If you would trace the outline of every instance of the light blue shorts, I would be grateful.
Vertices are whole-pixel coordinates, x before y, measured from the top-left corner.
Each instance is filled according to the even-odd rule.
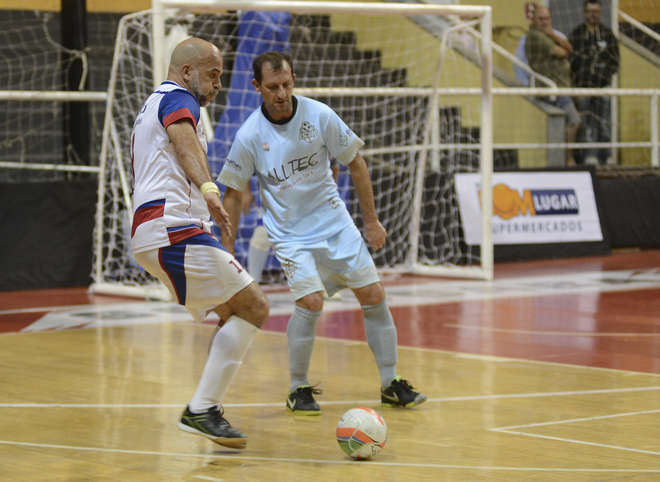
[[[373,260],[359,231],[354,225],[350,225],[339,233],[325,240],[311,244],[298,244],[280,243],[273,248],[284,271],[289,286],[295,301],[307,295],[325,289],[329,296],[346,287],[353,289],[360,288],[378,282],[379,278]]]

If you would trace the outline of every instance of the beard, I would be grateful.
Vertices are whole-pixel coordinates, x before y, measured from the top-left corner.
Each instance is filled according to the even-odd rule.
[[[205,107],[214,99],[218,92],[217,90],[213,89],[210,93],[206,94],[202,93],[199,80],[199,72],[195,71],[193,74],[190,84],[190,88],[189,89],[198,101],[201,107]]]

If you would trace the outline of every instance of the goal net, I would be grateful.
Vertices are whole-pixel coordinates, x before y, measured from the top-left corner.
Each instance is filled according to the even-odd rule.
[[[466,277],[492,278],[492,244],[490,236],[492,149],[490,90],[490,7],[440,6],[409,4],[334,2],[229,1],[171,2],[154,3],[154,10],[124,16],[118,30],[103,140],[94,257],[93,290],[129,293],[128,287],[146,288],[155,281],[132,260],[129,247],[131,208],[129,142],[133,119],[155,85],[164,80],[170,47],[187,36],[202,37],[220,47],[224,57],[223,90],[207,109],[206,126],[209,137],[209,160],[213,175],[218,175],[234,135],[243,121],[261,102],[251,83],[253,57],[268,50],[284,51],[292,55],[296,77],[295,95],[305,95],[329,104],[366,143],[361,153],[369,166],[378,214],[389,235],[385,248],[372,253],[380,270]],[[455,173],[480,173],[481,212],[472,219],[461,220],[454,182]],[[240,218],[235,255],[245,265],[249,241],[259,217],[257,208]],[[347,170],[339,171],[338,189],[357,225],[362,226],[360,208]],[[480,244],[466,245],[461,223],[478,223],[483,234]],[[282,280],[278,263],[271,254],[266,269],[274,280]]]

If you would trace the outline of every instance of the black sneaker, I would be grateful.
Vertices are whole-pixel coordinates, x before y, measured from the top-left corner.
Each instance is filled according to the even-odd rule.
[[[425,394],[414,391],[412,386],[405,380],[398,377],[395,377],[387,388],[381,390],[381,405],[388,407],[401,407],[410,408],[418,405],[427,400],[427,396]]]
[[[287,409],[297,415],[320,415],[320,406],[315,400],[313,395],[322,393],[321,389],[308,385],[304,385],[296,388],[293,392],[289,393],[286,403]]]
[[[230,423],[223,417],[224,410],[215,406],[200,414],[195,414],[190,411],[188,406],[184,411],[178,425],[182,430],[207,437],[215,443],[228,447],[241,449],[246,447],[247,441],[247,436],[231,427]]]

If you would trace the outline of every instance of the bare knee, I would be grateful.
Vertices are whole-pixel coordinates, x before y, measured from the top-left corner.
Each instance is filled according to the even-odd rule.
[[[296,300],[296,305],[301,307],[310,311],[318,312],[323,309],[323,292],[315,292]]]
[[[250,322],[259,328],[265,324],[269,316],[269,302],[262,290],[257,285],[257,289],[253,299],[253,303],[250,307]]]
[[[220,315],[221,323],[227,320],[230,316],[235,315],[259,328],[263,326],[267,320],[269,315],[269,304],[268,300],[263,292],[255,282],[254,282],[236,294],[226,303],[215,308],[214,311]]]
[[[380,303],[384,300],[385,296],[384,288],[380,282],[377,282],[366,286],[361,288],[352,289],[355,295],[361,305],[376,305]]]

